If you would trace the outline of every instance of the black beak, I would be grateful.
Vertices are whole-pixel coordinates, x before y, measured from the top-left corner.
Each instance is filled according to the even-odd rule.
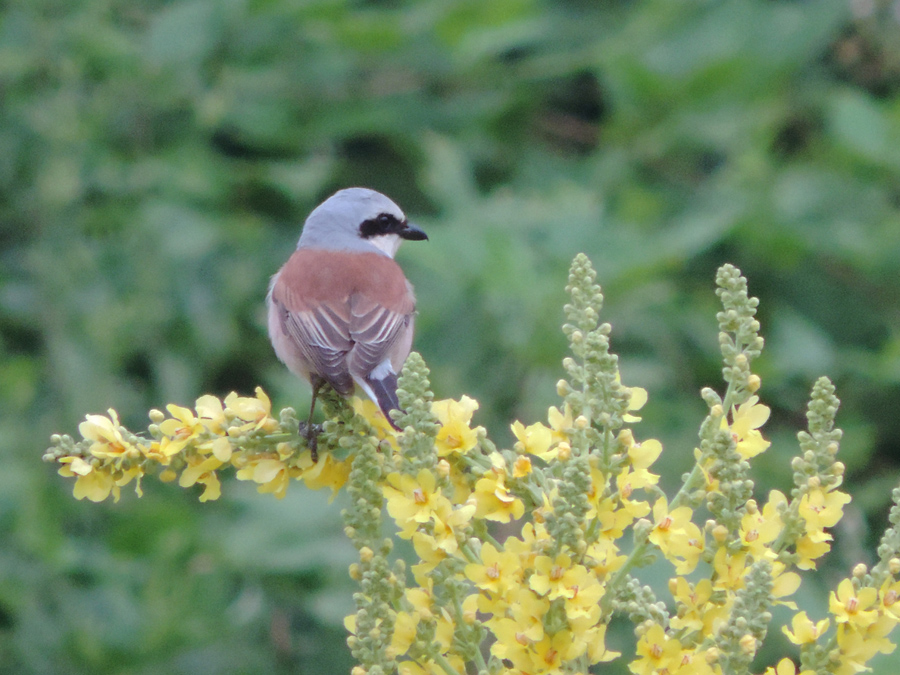
[[[403,228],[397,233],[402,239],[415,241],[428,240],[427,234],[420,228],[406,221]]]

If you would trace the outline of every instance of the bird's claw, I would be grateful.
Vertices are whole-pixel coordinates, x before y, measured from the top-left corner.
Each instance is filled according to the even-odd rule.
[[[308,446],[313,464],[318,462],[317,444],[318,435],[324,430],[321,424],[314,424],[306,422],[300,422],[298,430],[299,434],[305,438]]]

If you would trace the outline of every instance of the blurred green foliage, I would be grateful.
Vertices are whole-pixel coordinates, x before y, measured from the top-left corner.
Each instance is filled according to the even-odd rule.
[[[869,556],[897,476],[900,392],[900,29],[891,4],[880,0],[646,0],[405,0],[8,0],[0,12],[0,673],[332,673],[350,668],[341,620],[351,607],[346,569],[354,551],[342,540],[339,507],[297,486],[282,503],[240,484],[226,485],[222,501],[204,506],[175,486],[148,485],[142,501],[127,493],[118,505],[80,504],[40,456],[51,432],[72,432],[85,413],[116,407],[127,426],[142,427],[147,408],[264,385],[277,405],[306,406],[310,393],[277,363],[264,333],[263,300],[268,278],[290,254],[308,210],[339,187],[362,184],[386,192],[430,233],[430,243],[405,247],[399,258],[417,289],[420,310],[416,346],[429,363],[438,397],[477,396],[482,406],[477,418],[499,442],[509,442],[509,421],[542,419],[554,398],[565,342],[560,331],[566,267],[583,250],[599,270],[626,383],[650,390],[642,433],[663,439],[662,474],[674,478],[689,465],[703,406],[696,392],[719,381],[713,284],[714,269],[727,260],[742,268],[761,303],[763,400],[774,407],[759,489],[790,486],[788,466],[808,389],[820,373],[838,385],[851,508],[830,561],[836,575]],[[823,603],[823,588],[809,580],[800,595],[811,613]],[[784,648],[773,630],[773,646],[760,663]],[[882,673],[898,668],[884,656]]]

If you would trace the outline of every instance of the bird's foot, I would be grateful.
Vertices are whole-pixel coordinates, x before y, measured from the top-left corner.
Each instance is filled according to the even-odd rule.
[[[322,424],[314,424],[307,422],[300,422],[298,430],[300,435],[305,438],[310,452],[313,463],[317,463],[318,459],[317,446],[317,440],[318,436],[323,430]]]

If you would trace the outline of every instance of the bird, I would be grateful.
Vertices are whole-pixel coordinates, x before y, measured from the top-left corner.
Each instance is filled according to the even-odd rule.
[[[416,311],[415,292],[394,257],[403,240],[420,241],[429,239],[423,230],[409,222],[402,210],[390,198],[370,188],[352,187],[337,191],[314,209],[306,219],[295,252],[271,279],[266,299],[268,333],[276,355],[291,372],[310,382],[312,397],[305,433],[313,462],[317,462],[317,439],[312,422],[317,397],[326,383],[342,396],[350,397],[358,387],[376,404],[394,429],[400,429],[388,413],[398,408],[397,376],[411,349]]]

